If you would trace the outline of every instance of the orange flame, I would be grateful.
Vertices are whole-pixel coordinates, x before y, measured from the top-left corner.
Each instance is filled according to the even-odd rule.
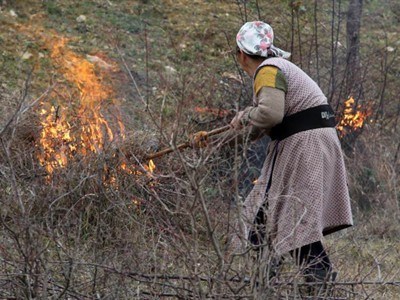
[[[364,109],[359,105],[355,106],[355,101],[353,97],[351,97],[344,102],[344,106],[342,118],[337,126],[339,133],[340,137],[343,137],[349,133],[359,130],[364,126],[366,120],[372,113],[371,109]]]
[[[41,150],[38,156],[40,162],[50,175],[55,169],[65,167],[75,155],[85,156],[90,153],[100,153],[106,144],[112,142],[117,138],[125,139],[123,122],[116,120],[117,128],[113,130],[102,111],[109,106],[114,104],[111,98],[113,92],[111,88],[102,82],[101,76],[96,74],[95,65],[67,48],[68,39],[64,38],[53,37],[51,41],[51,52],[50,56],[65,80],[63,91],[58,90],[52,93],[50,101],[42,102],[42,107],[40,111],[42,129],[39,142]]]
[[[139,170],[134,166],[129,166],[125,163],[127,162],[122,162],[120,166],[120,168],[124,171],[129,174],[136,175],[143,175],[143,172]],[[153,161],[154,160],[150,160],[147,166],[146,164],[143,165],[144,171],[146,171],[148,176],[150,177],[153,175],[155,168],[156,170],[156,166]]]
[[[118,71],[118,66],[108,62],[104,55],[98,56],[88,55],[84,57],[72,51],[68,44],[68,39],[44,28],[37,24],[22,25],[16,23],[16,29],[20,32],[41,42],[44,49],[49,49],[52,62],[55,67],[58,75],[62,75],[63,80],[58,77],[56,87],[40,104],[39,113],[41,129],[39,138],[36,145],[38,149],[37,155],[39,162],[45,169],[48,175],[47,180],[57,170],[65,167],[75,159],[81,158],[93,153],[101,153],[105,147],[114,142],[125,139],[125,129],[120,117],[119,111],[113,98],[114,92],[110,84],[105,84],[109,72]],[[151,160],[148,165],[143,165],[140,169],[134,164],[128,164],[127,159],[123,159],[116,169],[104,165],[105,174],[103,180],[108,185],[118,189],[118,178],[115,173],[121,171],[132,175],[137,179],[149,181],[150,187],[155,184],[153,173],[156,167]],[[110,115],[105,113],[106,110],[111,111]]]
[[[150,160],[147,166],[145,166],[146,170],[151,174],[153,173],[156,167],[153,161],[154,160]]]

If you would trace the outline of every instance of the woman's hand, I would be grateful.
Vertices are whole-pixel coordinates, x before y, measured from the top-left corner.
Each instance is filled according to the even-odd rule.
[[[236,115],[232,120],[230,123],[230,126],[234,129],[239,130],[243,128],[244,125],[245,127],[244,120],[244,116],[246,112],[247,111],[239,111]]]
[[[200,131],[198,132],[193,134],[190,138],[191,147],[194,148],[203,148],[207,146],[208,144],[207,137],[208,139],[208,132],[206,131]]]

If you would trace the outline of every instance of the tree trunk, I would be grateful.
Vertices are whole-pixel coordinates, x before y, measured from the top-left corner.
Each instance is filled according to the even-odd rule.
[[[347,63],[346,86],[347,96],[352,95],[358,100],[361,93],[362,84],[361,83],[361,78],[360,51],[360,32],[362,12],[363,0],[350,0],[348,9],[347,18]]]

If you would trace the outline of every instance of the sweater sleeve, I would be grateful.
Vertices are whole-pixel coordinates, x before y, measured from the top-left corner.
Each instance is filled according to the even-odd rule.
[[[256,74],[254,80],[254,92],[258,105],[245,108],[245,112],[242,119],[243,123],[252,125],[263,130],[268,134],[271,128],[282,122],[284,114],[285,95],[287,91],[287,83],[285,75],[283,74],[281,70],[274,66],[265,66],[260,68]]]
[[[240,120],[243,125],[242,130],[236,130],[232,129],[225,133],[219,136],[215,140],[219,142],[224,141],[228,143],[234,141],[236,136],[236,141],[242,143],[248,140],[254,140],[259,138],[266,134],[268,135],[272,127],[282,122],[284,115],[285,96],[287,91],[287,83],[284,74],[277,68],[273,66],[265,66],[259,70],[255,77],[254,84],[254,92],[256,96],[258,105],[254,106],[249,106],[244,109],[243,114]]]
[[[287,91],[287,83],[285,75],[277,67],[273,66],[265,66],[258,70],[254,79],[254,92],[257,97],[260,91],[264,87],[270,87],[275,88],[281,90],[286,93]]]
[[[257,98],[258,102],[258,106],[252,106],[245,108],[245,112],[243,118],[244,123],[249,123],[254,126],[264,130],[268,134],[271,128],[280,123],[281,123],[284,116],[284,111],[285,95],[284,91],[276,88],[268,87],[262,87],[258,93]]]

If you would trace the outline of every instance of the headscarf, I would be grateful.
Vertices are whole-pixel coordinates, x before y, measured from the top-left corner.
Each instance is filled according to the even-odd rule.
[[[243,25],[239,31],[237,35],[236,40],[238,47],[247,54],[252,55],[256,55],[264,57],[272,56],[277,57],[275,56],[281,57],[286,59],[290,57],[290,53],[283,50],[274,46],[273,43],[274,35],[272,27],[268,24],[261,21],[254,21],[252,22],[248,22]]]

